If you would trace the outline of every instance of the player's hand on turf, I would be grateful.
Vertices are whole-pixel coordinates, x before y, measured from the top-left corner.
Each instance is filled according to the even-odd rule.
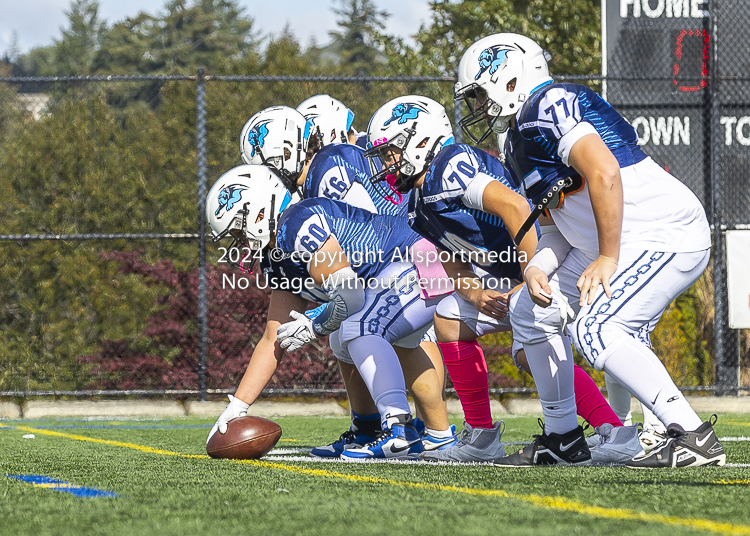
[[[302,313],[292,310],[289,316],[295,320],[281,325],[277,331],[277,339],[283,349],[290,351],[295,351],[318,337],[313,330],[313,320]]]
[[[599,285],[602,285],[608,298],[612,296],[609,283],[611,278],[617,270],[617,263],[614,259],[600,255],[596,260],[589,265],[577,281],[577,287],[581,294],[579,305],[584,306],[592,303],[597,292]]]
[[[534,266],[529,266],[524,273],[524,278],[533,303],[545,308],[552,304],[551,293],[552,292],[547,275],[540,269]]]
[[[509,294],[487,289],[473,289],[468,297],[477,310],[487,315],[500,321],[504,319],[508,312],[508,298]]]
[[[207,439],[207,443],[217,431],[222,434],[226,434],[228,422],[236,418],[246,416],[249,406],[250,405],[232,395],[228,395],[229,403],[212,428]]]

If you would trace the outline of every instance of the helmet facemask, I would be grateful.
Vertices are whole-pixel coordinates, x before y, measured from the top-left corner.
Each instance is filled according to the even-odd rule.
[[[284,156],[279,155],[268,158],[264,156],[262,149],[258,148],[257,150],[262,163],[281,180],[284,185],[292,194],[298,191],[297,180],[302,170],[306,156],[306,149],[302,150],[301,132],[298,128],[298,142],[296,148],[292,148],[284,147]],[[293,151],[297,152],[298,169],[293,170],[287,169],[285,163],[291,159],[293,155]]]
[[[501,116],[502,106],[494,102],[488,95],[485,89],[479,84],[473,84],[459,89],[457,82],[455,95],[457,103],[463,100],[469,111],[458,123],[465,134],[476,144],[480,144],[492,134],[502,134],[508,130],[511,118],[515,112],[509,115]],[[512,79],[508,84],[511,92],[515,87],[516,79]],[[477,126],[485,126],[483,130]]]
[[[289,191],[293,193],[297,191],[297,180],[302,170],[306,157],[308,141],[313,124],[295,109],[284,106],[275,106],[263,110],[255,115],[244,125],[240,140],[240,148],[242,159],[246,164],[266,166],[279,178]]]
[[[545,52],[537,43],[527,37],[511,33],[503,33],[489,36],[479,40],[469,47],[461,59],[458,69],[458,79],[454,94],[456,100],[466,100],[470,112],[459,122],[467,135],[474,141],[483,141],[492,133],[501,134],[507,131],[512,117],[516,115],[533,92],[543,85],[552,81],[549,74]],[[480,122],[481,116],[485,119],[488,128],[478,135],[470,129]],[[477,100],[478,95],[481,105],[477,105],[471,100]]]
[[[228,228],[222,233],[213,238],[214,243],[227,236],[232,236],[232,241],[227,249],[227,262],[244,274],[252,274],[258,259],[264,255],[269,246],[275,231],[276,222],[273,218],[268,221],[269,235],[269,240],[265,241],[254,236],[248,232],[249,203],[244,203],[243,208],[237,211],[237,215]],[[255,217],[255,225],[260,224],[265,218],[265,210],[263,206]],[[276,195],[271,196],[271,213],[273,216],[276,203]],[[235,249],[239,254],[234,254]]]
[[[365,153],[370,161],[372,175],[371,180],[379,192],[392,203],[400,204],[403,195],[411,191],[417,181],[443,146],[454,142],[453,131],[444,108],[437,102],[429,98],[416,95],[395,98],[383,105],[373,116],[368,127],[368,148]]]
[[[279,179],[269,168],[259,165],[242,165],[229,170],[215,183],[207,195],[206,216],[214,242],[229,238],[231,242],[220,262],[227,262],[244,273],[252,273],[255,264],[274,241],[277,221],[281,214],[293,201],[293,196]]]
[[[406,149],[416,132],[416,122],[412,128],[407,128],[395,135],[393,139],[378,144],[377,139],[374,146],[366,150],[365,155],[369,160],[372,173],[371,180],[376,189],[384,198],[397,205],[403,201],[403,195],[411,191],[418,176],[415,166],[409,161],[406,155]]]

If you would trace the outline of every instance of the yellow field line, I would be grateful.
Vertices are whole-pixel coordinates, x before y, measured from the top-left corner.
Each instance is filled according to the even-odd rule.
[[[730,523],[724,523],[695,518],[683,518],[640,512],[628,509],[600,507],[561,497],[533,495],[515,494],[501,490],[481,489],[404,481],[334,472],[326,470],[308,468],[258,460],[231,460],[236,463],[252,465],[257,467],[277,469],[300,474],[329,478],[333,478],[362,483],[382,484],[423,490],[436,491],[456,492],[474,496],[514,499],[545,509],[570,512],[609,519],[659,523],[664,525],[677,526],[708,531],[720,534],[750,536],[750,526]],[[127,448],[147,453],[191,459],[209,459],[208,455],[191,455],[135,444],[109,440],[98,439],[48,430],[19,426],[14,426],[18,430],[94,443]],[[738,483],[746,481],[719,481],[715,483]]]
[[[746,423],[733,421],[724,421],[723,420],[722,425],[744,426],[746,427],[750,426],[750,423]]]

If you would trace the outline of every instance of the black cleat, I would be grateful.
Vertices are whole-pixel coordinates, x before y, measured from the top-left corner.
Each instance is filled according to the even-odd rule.
[[[513,454],[494,460],[493,465],[503,467],[561,466],[575,466],[588,465],[592,464],[591,453],[585,439],[581,425],[564,434],[552,433],[547,435],[544,431],[544,424],[540,418],[539,423],[543,431],[542,435],[535,435],[532,443]]]
[[[626,467],[635,468],[692,467],[705,466],[723,466],[726,461],[726,454],[714,431],[713,427],[718,417],[714,414],[695,431],[687,432],[680,426],[676,424],[670,424],[667,429],[667,438],[644,455],[635,457],[630,461],[625,463]]]

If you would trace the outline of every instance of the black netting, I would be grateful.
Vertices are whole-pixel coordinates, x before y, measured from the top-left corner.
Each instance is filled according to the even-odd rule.
[[[214,244],[200,244],[202,196],[221,173],[239,163],[239,133],[247,118],[275,103],[295,106],[312,94],[327,93],[346,103],[356,113],[354,128],[365,131],[371,114],[385,101],[404,94],[423,94],[444,103],[455,124],[452,79],[374,79],[182,76],[178,77],[99,77],[88,79],[0,79],[0,223],[0,275],[4,283],[0,292],[0,393],[42,392],[159,392],[206,393],[227,391],[236,385],[263,330],[269,293],[254,288],[254,278],[242,282],[221,262]],[[692,0],[634,0],[642,9],[640,21],[622,18],[618,32],[606,40],[611,56],[606,77],[568,79],[604,92],[607,98],[636,128],[644,150],[697,193],[718,229],[750,225],[748,160],[750,151],[750,46],[740,30],[750,25],[750,10],[742,1],[712,1],[713,18],[700,17],[661,19],[644,16],[644,1],[652,13],[697,4]],[[696,319],[674,320],[694,326],[677,342],[664,338],[678,353],[687,347],[702,360],[699,372],[679,376],[684,384],[699,385],[712,378],[731,383],[733,378],[712,373],[714,344],[723,370],[731,369],[738,334],[713,323],[713,282],[725,293],[722,277],[707,278],[675,307],[689,307]],[[270,386],[276,392],[318,393],[343,388],[333,356],[323,340],[314,347],[286,357]],[[516,373],[507,354],[507,340],[486,342],[495,388],[522,388],[532,384]],[[607,0],[619,10],[621,1]]]

